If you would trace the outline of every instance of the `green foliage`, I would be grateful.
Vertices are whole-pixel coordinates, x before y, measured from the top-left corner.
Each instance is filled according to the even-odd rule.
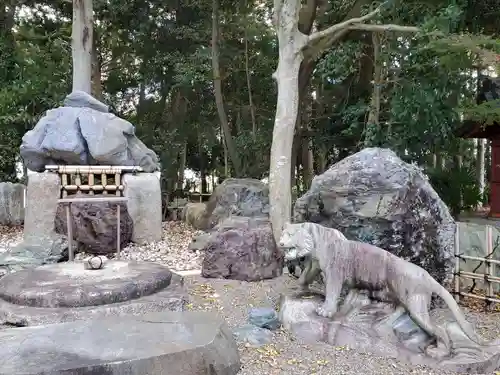
[[[474,168],[466,168],[445,169],[445,170],[428,168],[426,172],[429,178],[431,184],[441,198],[446,203],[452,214],[456,219],[460,213],[465,210],[473,210],[479,203],[483,202],[484,197],[480,194],[477,183],[476,172]]]

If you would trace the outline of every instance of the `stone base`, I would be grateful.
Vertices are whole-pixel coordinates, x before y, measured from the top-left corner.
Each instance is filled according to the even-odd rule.
[[[54,233],[54,222],[61,191],[61,186],[59,174],[49,172],[37,173],[33,172],[28,175],[28,181],[26,193],[26,202],[24,226],[24,239],[26,240],[43,238],[50,234]]]
[[[137,262],[109,261],[102,270],[85,270],[83,262],[72,262],[47,265],[10,274],[0,279],[0,323],[21,326],[26,326],[64,322],[97,317],[133,315],[168,310],[181,312],[189,299],[181,277],[170,272],[166,267],[151,262]]]
[[[225,323],[211,314],[203,312],[164,312],[135,317],[97,319],[21,329],[11,329],[0,332],[0,373],[6,375],[22,374],[27,375],[98,374],[159,375],[173,374],[180,375],[236,375],[240,369],[240,361],[237,346]]]
[[[280,319],[284,327],[302,339],[309,342],[320,341],[336,346],[347,346],[355,350],[398,359],[414,364],[426,365],[440,369],[464,373],[491,373],[500,367],[500,343],[496,342],[484,347],[475,344],[466,337],[456,323],[449,323],[446,328],[453,345],[451,354],[441,355],[432,355],[433,350],[436,354],[438,349],[432,347],[434,341],[412,321],[404,309],[394,309],[390,304],[371,302],[360,294],[356,299],[344,302],[337,316],[333,319],[324,318],[317,315],[315,309],[324,299],[321,294],[310,292],[305,292],[287,296],[282,296],[280,306]]]
[[[123,174],[124,195],[128,198],[127,206],[128,212],[132,219],[133,223],[133,227],[132,242],[139,244],[143,244],[156,241],[160,241],[162,237],[162,209],[160,180],[156,173],[140,173],[136,174]]]
[[[123,173],[124,196],[128,198],[127,210],[133,221],[133,228],[132,241],[139,244],[147,243],[162,240],[162,222],[161,189],[159,176],[155,173],[139,173],[135,174]],[[30,173],[27,186],[24,234],[24,239],[40,238],[54,232],[54,224],[61,187],[60,178],[58,173],[44,172],[42,173]]]

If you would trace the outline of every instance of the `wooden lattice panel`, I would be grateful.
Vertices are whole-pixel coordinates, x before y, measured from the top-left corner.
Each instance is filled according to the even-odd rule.
[[[111,194],[117,196],[123,196],[122,174],[126,172],[139,172],[143,170],[139,167],[119,166],[84,166],[62,165],[60,166],[53,165],[45,167],[47,171],[55,172],[59,174],[61,179],[61,199],[80,192],[91,195],[98,194],[106,195]]]

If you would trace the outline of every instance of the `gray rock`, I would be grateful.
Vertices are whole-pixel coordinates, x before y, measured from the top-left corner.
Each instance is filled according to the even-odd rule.
[[[3,277],[0,281],[0,299],[17,305],[46,308],[58,308],[62,307],[73,308],[104,305],[114,303],[124,302],[136,298],[153,294],[169,286],[172,278],[172,272],[167,268],[161,265],[149,262],[132,262],[114,261],[109,263],[101,270],[90,270],[86,269],[83,262],[75,262],[61,263],[42,266],[29,270],[24,270]]]
[[[138,173],[136,174],[127,174],[123,175],[124,194],[127,198],[127,209],[133,223],[132,234],[131,240],[135,243],[139,244],[143,244],[161,240],[163,234],[162,227],[162,213],[161,194],[160,177],[152,173]]]
[[[71,93],[67,95],[63,103],[65,107],[86,108],[90,108],[100,112],[106,113],[110,112],[108,106],[98,100],[87,93],[83,91],[76,90]]]
[[[329,319],[318,316],[315,311],[316,307],[325,300],[319,293],[303,292],[288,296],[282,296],[280,303],[280,319],[284,327],[299,338],[307,342],[324,342],[334,346],[343,346],[361,352],[397,359],[414,364],[425,365],[444,370],[465,373],[490,373],[500,366],[500,339],[491,345],[482,347],[469,340],[455,322],[447,323],[446,328],[453,347],[450,353],[443,356],[432,347],[434,340],[412,321],[403,308],[395,308],[392,304],[370,301],[365,293],[360,291],[353,299],[344,302],[335,318]]]
[[[101,317],[113,316],[117,318],[130,315],[140,315],[146,312],[171,311],[183,311],[188,299],[182,277],[171,272],[167,267],[151,262],[113,261],[106,262],[105,267],[99,270],[86,270],[83,262],[67,262],[42,266],[32,269],[9,274],[0,280],[0,323],[21,326],[27,326],[65,322],[77,320],[85,320]]]
[[[104,255],[111,254],[116,252],[117,238],[117,221],[116,216],[117,204],[110,202],[100,202],[96,203],[86,202],[84,203],[71,203],[71,209],[72,227],[74,240],[79,243],[79,250],[83,251],[89,254]],[[133,230],[133,223],[125,204],[120,203],[120,237],[121,248],[123,248],[131,241]],[[55,229],[58,234],[67,234],[67,225],[66,212],[63,204],[58,205],[55,220]],[[88,197],[98,197],[98,195],[88,195]]]
[[[67,242],[66,237],[54,233],[49,236],[30,238],[24,241],[0,255],[0,277],[10,273],[33,268],[47,264],[57,263],[67,256]]]
[[[35,173],[29,174],[26,197],[26,209],[23,236],[25,240],[36,242],[40,238],[54,233],[54,220],[56,213],[61,190],[61,178],[57,173],[45,172],[43,173]]]
[[[225,179],[222,184],[218,185],[207,203],[204,218],[204,229],[212,229],[221,221],[229,217],[235,216],[254,217],[268,217],[269,211],[269,193],[267,185],[260,181],[255,179]]]
[[[42,172],[46,164],[69,164],[86,165],[90,164],[111,165],[132,165],[142,167],[145,172],[153,172],[159,170],[158,158],[156,154],[136,138],[134,125],[108,112],[106,106],[90,96],[76,92],[69,95],[65,102],[71,105],[49,110],[39,121],[34,128],[25,134],[20,149],[21,155],[27,167],[32,171]]]
[[[240,369],[240,362],[238,350],[230,331],[222,320],[206,312],[187,312],[181,313],[163,312],[135,317],[98,319],[19,329],[11,329],[0,332],[0,373],[7,375],[22,374],[29,375],[98,374],[115,375],[164,375],[168,374],[189,375],[236,375]]]
[[[199,251],[201,251],[206,248],[210,239],[211,234],[209,233],[201,233],[203,234],[196,235],[192,240],[188,247],[189,250],[194,252]]]
[[[7,182],[0,182],[0,225],[21,225],[24,221],[24,199],[25,187],[23,184]]]
[[[452,275],[455,223],[446,206],[429,183],[427,178],[417,166],[404,163],[392,150],[376,148],[367,148],[337,163],[324,173],[315,177],[308,192],[297,200],[294,209],[294,222],[310,221],[341,230],[348,239],[369,243],[385,249],[402,258],[417,264],[426,270],[439,282],[443,282]]]
[[[243,343],[247,343],[252,346],[257,347],[269,344],[273,341],[273,334],[269,329],[261,328],[251,324],[247,324],[233,331],[233,335],[236,341]]]
[[[283,270],[283,254],[276,246],[269,221],[265,218],[232,217],[221,222],[210,235],[203,250],[205,254],[202,263],[202,277],[221,278],[249,281],[255,281],[277,277],[281,275]]]
[[[277,312],[272,308],[260,307],[258,308],[252,308],[249,313],[248,322],[253,325],[258,327],[263,328],[270,330],[275,330],[279,328],[280,324]]]

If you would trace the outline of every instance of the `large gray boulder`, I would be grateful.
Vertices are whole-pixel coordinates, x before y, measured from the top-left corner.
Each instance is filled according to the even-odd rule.
[[[24,199],[25,187],[23,184],[7,182],[0,182],[0,225],[21,225],[24,221]]]
[[[276,246],[269,220],[264,218],[232,217],[221,222],[203,243],[202,250],[205,254],[202,264],[202,276],[209,278],[220,278],[247,281],[256,281],[273,278],[281,275],[283,268],[283,254]]]
[[[80,246],[80,250],[88,254],[103,255],[112,254],[116,252],[117,238],[117,206],[120,206],[120,247],[123,248],[131,241],[133,232],[133,222],[126,205],[122,203],[118,205],[112,202],[85,202],[71,204],[71,213],[73,240],[77,242]],[[57,209],[54,223],[56,233],[67,235],[67,224],[66,213],[64,205],[59,204]],[[98,197],[98,195],[84,195],[87,197]]]
[[[432,187],[419,167],[403,162],[391,149],[367,148],[333,165],[323,174],[315,177],[308,192],[296,201],[294,209],[294,221],[299,222],[309,221],[341,230],[348,239],[366,242],[380,247],[404,259],[417,264],[427,270],[437,281],[442,282],[450,276],[453,265],[455,223],[447,207]]]
[[[67,96],[64,102],[64,106],[47,111],[46,115],[39,120],[35,127],[23,136],[20,152],[26,166],[33,171],[42,172],[46,164],[107,165],[140,166],[147,172],[153,172],[159,170],[158,158],[156,154],[142,143],[135,135],[135,127],[130,123],[108,112],[107,106],[87,94],[77,91]]]
[[[164,312],[147,314],[135,317],[111,317],[89,320],[82,320],[36,327],[0,331],[0,373],[4,375],[24,374],[31,375],[94,374],[119,375],[165,375],[169,374],[186,375],[236,375],[240,369],[240,359],[237,346],[225,322],[210,313],[202,312]]]
[[[206,210],[203,218],[203,222],[204,229],[212,229],[223,219],[234,216],[255,217],[268,217],[269,211],[269,191],[267,185],[260,180],[243,178],[245,179],[227,179],[215,189],[206,205]]]
[[[56,263],[62,260],[68,256],[66,237],[52,233],[43,237],[29,237],[19,244],[8,250],[7,252],[0,254],[0,277],[10,273],[28,269],[35,268],[42,265]]]

